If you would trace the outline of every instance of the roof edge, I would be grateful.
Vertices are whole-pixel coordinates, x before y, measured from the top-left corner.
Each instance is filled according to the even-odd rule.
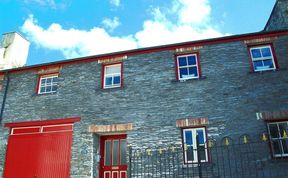
[[[11,32],[6,32],[2,34],[2,36],[7,34],[14,33],[18,34],[20,36],[25,40],[30,43],[30,41],[19,32],[15,31],[9,31]]]
[[[288,29],[281,30],[269,31],[262,31],[258,32],[227,36],[207,39],[177,43],[170,44],[150,47],[141,48],[129,50],[121,51],[110,53],[94,55],[76,58],[66,59],[64,60],[51,62],[47,63],[39,64],[28,66],[21,67],[12,69],[0,70],[0,74],[3,74],[7,72],[10,73],[14,72],[18,72],[40,68],[63,65],[67,64],[87,62],[100,60],[104,58],[112,58],[121,56],[125,55],[129,56],[134,55],[144,54],[144,53],[161,51],[166,50],[175,50],[176,48],[183,47],[188,47],[192,45],[194,46],[207,45],[229,42],[243,40],[263,36],[267,37],[268,36],[277,36],[288,35]]]
[[[45,120],[37,120],[31,121],[19,122],[5,123],[4,126],[5,127],[11,128],[20,127],[37,126],[40,125],[50,125],[67,124],[72,124],[76,122],[78,122],[82,119],[80,117],[76,117],[74,118],[63,118],[59,119]]]

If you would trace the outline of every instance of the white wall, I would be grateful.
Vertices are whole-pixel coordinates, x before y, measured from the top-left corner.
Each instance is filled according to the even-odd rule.
[[[10,32],[12,33],[7,33],[3,34],[2,39],[1,47],[4,48],[4,51],[2,55],[0,49],[0,65],[1,69],[5,69],[21,67],[25,65],[27,60],[30,43],[24,38],[19,34],[15,32]]]

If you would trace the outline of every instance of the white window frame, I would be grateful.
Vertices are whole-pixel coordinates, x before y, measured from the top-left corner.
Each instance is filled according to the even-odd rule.
[[[194,53],[193,54],[179,55],[177,57],[176,62],[177,60],[178,80],[198,79],[200,74],[199,73],[199,67],[198,54]],[[187,68],[188,70],[188,74],[189,72],[189,68],[192,67],[196,67],[197,69],[197,76],[188,75],[188,77],[182,77],[181,79],[180,70],[182,68]],[[189,65],[188,62],[188,57],[190,56],[195,56],[196,62],[196,64],[194,65]],[[180,66],[179,63],[179,58],[181,57],[186,57],[186,59],[187,65],[185,66]]]
[[[58,79],[58,74],[54,74],[50,75],[44,75],[39,77],[39,83],[38,90],[38,94],[43,94],[56,93],[58,89],[58,80],[56,82],[52,82],[53,78],[57,78]],[[45,91],[43,92],[41,92],[41,87],[45,87]],[[51,91],[46,91],[48,86],[49,88],[51,85]],[[54,91],[52,90],[54,85],[55,87],[56,85],[57,89]],[[47,79],[51,79],[51,82],[50,83],[46,83],[47,81]],[[42,80],[45,79],[46,79],[44,84],[42,84]]]
[[[104,67],[104,74],[103,78],[104,82],[103,83],[103,87],[104,89],[108,88],[112,88],[121,87],[122,83],[122,63],[118,64],[116,64],[106,65]],[[120,66],[120,71],[116,73],[108,74],[106,74],[107,68],[110,67],[114,67],[116,66]],[[107,85],[106,82],[106,77],[112,77],[112,85]],[[116,77],[119,76],[120,78],[120,83],[118,84],[114,84],[114,77]]]
[[[288,140],[288,138],[284,138],[282,137],[283,133],[280,133],[279,124],[281,124],[286,123],[288,127],[288,121],[283,121],[281,122],[273,122],[267,123],[268,130],[270,141],[272,152],[273,156],[276,157],[287,157],[288,155],[288,153],[285,154],[284,151],[283,147],[282,140]],[[270,127],[268,126],[273,125],[271,124],[277,125],[278,133],[279,137],[277,138],[272,138],[271,132],[270,131]],[[280,143],[281,154],[275,154],[274,151],[273,143],[274,141],[278,141],[278,143]],[[286,129],[286,133],[288,136],[288,132]],[[287,148],[288,150],[288,145]]]
[[[253,71],[257,72],[264,71],[274,70],[276,69],[275,58],[274,60],[274,55],[271,45],[262,45],[264,46],[260,46],[250,47],[249,49],[252,62],[253,70]],[[262,48],[268,48],[270,49],[271,57],[265,57],[253,58],[252,50],[255,49],[260,49],[260,53]],[[259,69],[255,69],[254,64],[254,62],[258,61],[262,61],[262,62],[266,60],[271,59],[272,57],[273,68],[269,68],[265,67]],[[261,54],[262,56],[262,53]]]
[[[188,128],[182,129],[183,142],[184,154],[184,163],[187,164],[196,163],[203,163],[208,162],[208,149],[207,144],[206,131],[205,127],[201,127],[197,128]],[[199,162],[198,157],[197,144],[197,140],[196,138],[198,129],[203,131],[204,143],[205,144],[199,144],[200,146],[204,146],[205,150],[205,158],[207,159],[201,159],[200,162]],[[192,143],[193,150],[193,154],[194,160],[187,160],[187,152],[189,145],[185,144],[187,143],[187,139],[185,135],[185,131],[187,131],[187,130],[192,132],[192,139],[193,145]]]

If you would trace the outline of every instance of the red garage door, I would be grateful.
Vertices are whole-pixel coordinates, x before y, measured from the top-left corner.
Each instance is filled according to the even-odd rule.
[[[11,135],[10,133],[7,149],[6,158],[4,174],[4,178],[70,178],[70,171],[71,149],[72,142],[73,122],[69,119],[64,119],[61,124],[58,119],[55,123],[42,121],[38,122],[34,122],[34,124],[38,124],[42,122],[42,125],[33,125],[33,123],[28,123],[28,126],[19,126],[20,122],[11,127]],[[27,125],[27,123],[23,124]]]

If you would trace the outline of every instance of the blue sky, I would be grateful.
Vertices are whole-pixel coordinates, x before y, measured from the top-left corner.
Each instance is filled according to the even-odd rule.
[[[274,6],[275,0],[0,0],[0,34],[12,31],[17,31],[24,35],[31,43],[28,59],[28,65],[37,64],[84,56],[138,48],[202,39],[261,31],[264,27]]]

